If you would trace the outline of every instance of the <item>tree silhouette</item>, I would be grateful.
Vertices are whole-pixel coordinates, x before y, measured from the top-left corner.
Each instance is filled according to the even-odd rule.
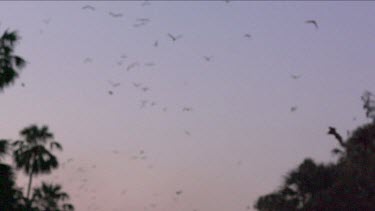
[[[375,123],[371,123],[358,128],[354,132],[347,140],[342,140],[342,137],[330,126],[328,134],[333,135],[339,142],[341,148],[343,148],[336,163],[322,164],[317,165],[312,159],[306,159],[295,169],[290,172],[286,177],[282,186],[276,191],[261,197],[257,200],[254,206],[257,210],[266,211],[295,210],[301,210],[305,211],[309,210],[375,210],[375,136]]]
[[[32,183],[32,179],[34,175],[49,173],[54,169],[58,168],[58,160],[51,152],[55,147],[60,150],[63,150],[60,144],[50,140],[53,139],[53,134],[49,132],[47,125],[40,128],[36,125],[32,125],[20,131],[20,135],[25,139],[14,142],[13,145],[15,148],[13,155],[16,165],[16,169],[22,169],[29,177],[29,183],[28,183],[26,199],[30,201],[30,192]]]
[[[0,211],[74,211],[74,206],[68,203],[64,203],[69,197],[66,193],[61,191],[61,185],[48,185],[43,183],[41,187],[34,189],[32,200],[30,200],[30,193],[33,176],[41,174],[48,173],[52,170],[58,167],[58,159],[50,152],[55,148],[62,150],[61,144],[51,141],[53,134],[48,131],[48,127],[44,126],[39,129],[36,125],[32,125],[19,132],[23,139],[15,142],[11,145],[8,140],[0,139],[0,161],[14,145],[13,157],[17,169],[23,169],[25,173],[29,176],[29,181],[27,189],[27,196],[24,197],[22,191],[15,186],[15,176],[12,167],[6,164],[0,163]],[[14,54],[14,50],[16,45],[20,39],[16,31],[10,31],[6,30],[0,38],[0,91],[14,82],[19,75],[20,71],[25,67],[26,63],[23,58]],[[32,207],[33,202],[38,206]]]
[[[14,179],[15,178],[14,173],[11,167],[11,166],[1,163],[0,164],[0,210],[17,210],[18,208],[17,209],[18,202],[21,197],[20,191],[15,188],[15,184]],[[6,140],[0,140],[0,159],[4,157],[4,156],[8,151],[9,146],[9,142]]]
[[[45,211],[74,211],[74,206],[68,203],[64,203],[70,198],[68,194],[62,191],[61,185],[47,184],[43,182],[41,187],[35,188],[33,193],[32,200],[36,205],[37,209]]]
[[[14,49],[16,45],[20,38],[15,30],[10,32],[7,29],[0,38],[0,90],[2,90],[7,86],[8,86],[15,81],[14,80],[18,77],[19,73],[20,70],[24,67],[26,63],[24,59],[19,56],[15,55],[14,54]]]

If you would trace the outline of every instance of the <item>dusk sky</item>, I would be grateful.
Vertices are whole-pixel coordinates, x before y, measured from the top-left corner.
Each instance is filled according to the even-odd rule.
[[[106,2],[102,1],[82,2],[0,2],[0,33],[6,29],[17,30],[22,38],[15,52],[27,60],[28,64],[14,84],[0,93],[0,130],[1,138],[17,139],[20,130],[32,124],[47,125],[64,148],[63,152],[57,152],[62,166],[50,175],[38,177],[34,185],[38,185],[41,180],[61,183],[78,211],[98,210],[137,211],[145,210],[166,211],[240,211],[252,207],[257,198],[276,189],[286,174],[308,156],[319,162],[335,161],[330,151],[338,143],[327,134],[328,126],[335,126],[342,135],[367,121],[360,97],[365,90],[375,91],[375,2],[278,2],[212,1],[178,2],[160,1]],[[26,180],[20,171],[18,178],[20,186],[25,187]],[[308,20],[316,20],[319,28],[304,22]],[[90,4],[95,10],[82,8]],[[110,14],[123,14],[113,18]],[[178,38],[175,42],[168,34]],[[293,80],[292,74],[300,77]]]

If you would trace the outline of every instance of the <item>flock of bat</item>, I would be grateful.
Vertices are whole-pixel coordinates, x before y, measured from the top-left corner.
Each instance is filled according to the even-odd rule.
[[[138,18],[132,27],[139,27],[145,25],[151,21],[149,18]],[[108,80],[108,84],[113,88],[107,91],[108,95],[115,95],[113,90],[121,85],[121,83]],[[176,34],[167,33],[166,35],[173,43],[179,40],[184,36],[181,34],[174,35]],[[150,90],[149,87],[137,82],[133,82],[133,86],[141,91],[146,92]],[[157,102],[145,100],[141,100],[140,105],[141,109],[147,106],[145,105],[155,106]],[[133,160],[137,159],[146,160],[145,152],[141,150],[138,155],[131,156]],[[82,184],[77,188],[80,190],[88,192],[88,190],[86,186],[88,179],[81,179]],[[127,72],[141,65],[139,62],[134,62],[129,64],[126,68]],[[319,26],[316,20],[306,20],[305,23],[310,24],[314,26],[315,30],[319,30]],[[123,17],[123,13],[108,12],[108,15],[114,18],[119,18]],[[95,11],[97,9],[91,5],[86,5],[80,8],[83,10]],[[63,168],[74,161],[74,158],[70,158],[61,164]],[[193,107],[187,107],[187,106],[180,109],[184,112],[189,112],[193,111]],[[87,168],[79,167],[76,169],[78,173],[83,173],[87,171]],[[93,62],[93,58],[85,58],[82,63],[88,64]],[[203,56],[203,59],[208,62],[212,61],[213,57],[211,56]],[[295,80],[299,79],[303,76],[293,74],[289,76]],[[176,190],[174,194],[178,197],[183,194],[183,190]],[[247,39],[251,39],[253,35],[247,33],[242,36]],[[290,112],[295,112],[298,108],[297,106],[293,106],[290,108]],[[145,1],[140,5],[145,6],[150,5],[150,1]],[[156,64],[152,62],[148,62],[143,65],[148,66],[153,66]],[[50,18],[43,20],[44,24],[49,24],[51,20]],[[154,47],[159,47],[159,42],[157,39],[153,44]],[[187,130],[183,131],[187,136],[191,136],[191,133]],[[91,206],[89,210],[96,210],[100,207]],[[150,205],[151,209],[156,207],[156,203],[151,203]],[[128,57],[124,54],[119,57],[123,60]],[[126,190],[122,190],[120,195],[124,195],[128,192]],[[121,66],[123,63],[123,61],[118,61],[116,65]],[[244,208],[247,210],[250,210],[252,206],[248,205]],[[112,153],[115,154],[119,154],[118,150],[113,150]],[[92,163],[91,168],[95,170],[96,165]],[[165,113],[167,111],[167,107],[163,107],[162,109]],[[25,87],[25,83],[21,83],[21,87]],[[229,0],[225,0],[226,4],[230,2]],[[149,169],[153,167],[152,165],[149,165]],[[330,128],[330,132],[332,133],[332,128]],[[95,196],[90,199],[94,200]],[[90,192],[95,192],[95,189]]]
[[[67,158],[61,165],[62,169],[68,168],[68,166],[76,171],[78,176],[82,176],[89,173],[97,168],[97,165],[93,163],[84,165],[80,164],[78,167],[76,162],[74,158]],[[65,178],[70,184],[76,181],[81,182],[77,186],[78,191],[83,193],[89,196],[91,200],[96,200],[96,195],[97,189],[93,188],[88,185],[89,179],[84,177],[77,179],[75,177]],[[134,160],[144,161],[144,162],[148,160],[148,156],[144,150],[139,150],[136,154],[130,155],[129,159]],[[173,194],[173,200],[176,201],[181,197],[184,191],[181,189],[177,189]],[[101,207],[94,203],[93,203],[86,208],[89,210],[97,210],[101,208]],[[112,155],[119,156],[124,154],[117,150],[112,150]],[[119,191],[120,195],[124,196],[129,192],[125,188]],[[149,206],[151,208],[156,208],[158,204],[154,203],[150,203]],[[147,168],[152,169],[154,166],[151,164],[147,164]],[[74,198],[80,198],[80,194],[76,193]],[[55,179],[60,179],[58,174],[53,177]],[[156,194],[154,192],[154,197]]]
[[[133,25],[135,27],[143,26],[151,20],[147,18],[139,18],[136,20],[139,22]],[[174,35],[170,33],[167,33],[167,36],[174,42],[182,38],[182,34],[176,35]],[[316,20],[306,20],[305,23],[313,25],[316,30],[318,30],[319,26]],[[108,16],[109,15],[114,18],[120,18],[124,15],[121,13],[108,12]],[[128,71],[140,65],[137,61],[133,63],[129,64],[126,69]],[[94,11],[97,9],[96,8],[90,5],[86,5],[81,8],[84,10],[89,10]],[[203,56],[203,59],[208,62],[212,61],[213,56]],[[296,80],[301,78],[301,75],[297,75],[293,74],[292,73],[291,78]],[[143,108],[147,105],[147,101],[142,99],[140,107]],[[296,106],[291,106],[289,111],[293,112],[297,111],[298,107]],[[121,84],[119,83],[109,82],[112,87],[115,88]],[[151,89],[148,87],[141,87],[141,90],[145,92]],[[243,36],[248,39],[252,38],[251,34],[247,33]],[[86,58],[84,61],[85,63],[92,62],[92,58]],[[146,1],[142,2],[142,6],[145,6],[150,4],[150,2]],[[157,47],[160,43],[156,40],[154,43],[154,47]],[[135,87],[139,88],[140,84],[138,83],[132,83]],[[109,90],[107,94],[112,95],[115,93],[111,90]],[[155,64],[153,63],[147,63],[144,65],[148,66],[152,66]],[[183,108],[183,111],[191,111],[191,109],[189,109]],[[225,0],[226,4],[227,3],[231,2],[229,0]],[[154,104],[155,106],[155,102],[151,102],[152,107]],[[166,111],[166,107],[164,107],[162,111]],[[118,64],[122,64],[122,61],[121,63]]]

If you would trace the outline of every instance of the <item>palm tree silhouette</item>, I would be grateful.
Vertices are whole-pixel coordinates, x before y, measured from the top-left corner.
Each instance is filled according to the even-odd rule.
[[[22,195],[20,191],[16,189],[15,184],[15,176],[11,166],[8,165],[3,163],[0,163],[0,210],[19,210],[18,203],[21,199]],[[2,139],[1,141],[0,139],[0,160],[7,154],[9,147],[9,142],[6,140]]]
[[[25,173],[29,176],[29,181],[27,191],[26,199],[29,201],[31,185],[32,185],[32,179],[34,175],[49,173],[54,169],[58,168],[58,160],[51,152],[55,147],[60,150],[62,150],[62,146],[57,142],[51,141],[53,138],[53,134],[49,131],[47,125],[40,128],[36,125],[32,125],[20,131],[20,135],[25,139],[23,140],[19,140],[13,143],[13,145],[15,148],[13,155],[16,165],[16,169],[23,169]]]
[[[19,73],[19,72],[26,64],[25,60],[22,58],[16,55],[14,55],[14,50],[15,46],[20,38],[15,30],[10,32],[7,29],[0,38],[0,91],[4,89],[7,86],[14,82],[14,80],[18,77]]]
[[[69,195],[67,193],[63,192],[61,186],[57,184],[56,185],[52,184],[47,184],[43,182],[42,181],[42,186],[34,189],[33,195],[32,197],[32,201],[35,201],[37,206],[40,210],[49,211],[73,211],[75,207],[71,204],[67,203],[64,202],[69,199]]]

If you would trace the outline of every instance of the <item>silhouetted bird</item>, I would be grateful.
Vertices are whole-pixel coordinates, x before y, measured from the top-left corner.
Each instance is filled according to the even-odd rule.
[[[247,34],[244,35],[245,38],[251,38],[251,35],[247,33]]]
[[[176,190],[176,195],[180,195],[184,192],[182,190],[178,190],[177,192]]]
[[[179,35],[175,36],[169,33],[168,32],[168,36],[173,40],[171,41],[176,41],[182,37],[182,35]]]
[[[121,13],[117,13],[109,12],[108,14],[112,17],[117,18],[121,17],[124,15]]]
[[[108,93],[109,95],[113,95],[113,91],[109,90]]]
[[[95,7],[94,7],[90,5],[86,5],[84,6],[80,9],[86,10],[90,10],[95,11]]]
[[[157,39],[154,43],[154,47],[158,47],[158,42]]]
[[[317,21],[313,20],[306,20],[305,23],[308,24],[313,24],[316,30],[320,28],[319,27]]]
[[[126,59],[127,57],[127,55],[125,54],[123,54],[119,57],[122,59]]]
[[[25,87],[25,84],[23,83],[20,84],[22,85],[20,86]]]

